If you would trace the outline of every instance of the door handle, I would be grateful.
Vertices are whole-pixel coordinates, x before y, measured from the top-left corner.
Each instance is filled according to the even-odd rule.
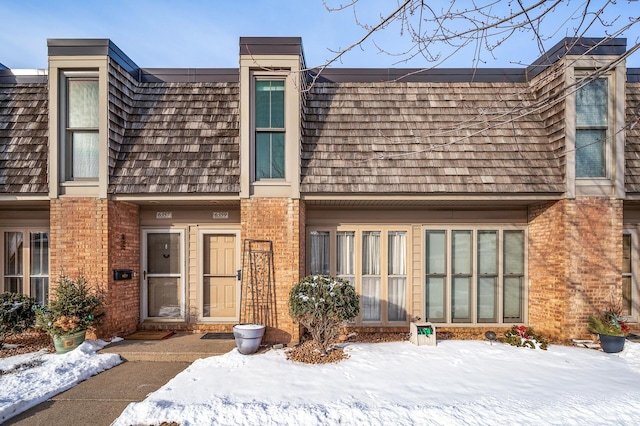
[[[143,271],[143,280],[145,280],[146,282],[147,276],[147,272],[145,271]]]
[[[237,281],[241,281],[242,279],[242,270],[238,269],[240,270],[237,270],[237,274],[236,275]]]

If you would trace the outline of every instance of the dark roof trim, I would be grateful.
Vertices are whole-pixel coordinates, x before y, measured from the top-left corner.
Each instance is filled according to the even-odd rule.
[[[48,53],[49,56],[77,56],[100,55],[108,56],[122,67],[136,79],[140,76],[138,74],[139,68],[136,63],[132,60],[109,39],[47,39]]]
[[[7,67],[1,63],[0,64],[0,70],[8,69],[8,67]]]
[[[235,68],[149,68],[140,69],[140,81],[145,83],[150,82],[207,82],[224,83],[239,82],[239,70]]]
[[[626,38],[591,38],[583,37],[579,38],[571,37],[567,37],[560,41],[529,66],[527,68],[528,79],[533,78],[542,72],[549,66],[553,64],[562,58],[569,55],[611,55],[618,56],[626,53]]]
[[[640,83],[640,68],[631,68],[627,69],[627,82],[638,83]]]
[[[240,55],[302,55],[302,41],[301,37],[240,37]]]
[[[391,81],[404,82],[521,82],[526,82],[525,69],[491,69],[436,68],[426,70],[422,69],[400,68],[326,68],[321,73],[316,82],[334,82],[338,83],[347,82],[387,82]],[[318,69],[310,71],[310,79],[317,75]]]
[[[15,74],[9,69],[4,69],[0,68],[0,84],[28,84],[32,83],[41,84],[46,84],[48,81],[48,77],[45,72],[40,73],[28,74]]]

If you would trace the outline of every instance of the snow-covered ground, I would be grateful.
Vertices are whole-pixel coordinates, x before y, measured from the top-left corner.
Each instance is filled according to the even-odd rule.
[[[120,355],[114,354],[99,354],[95,352],[104,347],[107,343],[99,340],[95,341],[88,340],[76,349],[65,354],[49,354],[43,351],[6,358],[0,358],[0,424],[6,420],[70,388],[92,376],[121,363]]]
[[[262,354],[244,356],[235,350],[225,355],[199,360],[143,401],[130,404],[113,425],[158,424],[164,421],[175,421],[183,425],[312,425],[319,424],[376,425],[389,424],[466,425],[517,424],[640,425],[640,344],[627,342],[621,354],[607,354],[593,350],[551,345],[548,352],[479,341],[439,341],[437,347],[415,346],[408,342],[368,344],[347,344],[345,349],[351,358],[336,364],[308,365],[287,361],[284,350],[272,350]],[[96,354],[96,349],[105,343],[87,341],[78,349],[65,355],[29,355],[42,361],[41,365],[0,375],[0,421],[72,386],[83,379],[118,363],[117,355]],[[26,360],[23,356],[0,360],[0,369],[6,370]]]

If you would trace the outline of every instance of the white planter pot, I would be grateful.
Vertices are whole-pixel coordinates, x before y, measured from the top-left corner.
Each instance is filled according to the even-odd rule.
[[[265,331],[265,325],[257,324],[238,324],[233,327],[233,331],[237,347],[239,352],[246,355],[255,353],[258,349]]]

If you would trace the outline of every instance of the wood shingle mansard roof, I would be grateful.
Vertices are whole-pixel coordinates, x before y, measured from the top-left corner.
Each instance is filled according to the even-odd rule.
[[[388,195],[443,194],[561,194],[565,192],[564,107],[558,95],[563,91],[564,78],[553,74],[557,59],[568,53],[580,53],[567,48],[567,39],[550,50],[547,56],[525,69],[481,70],[369,70],[326,69],[302,97],[301,162],[301,194],[383,194]],[[177,194],[236,194],[240,193],[239,78],[238,69],[140,69],[109,40],[98,39],[97,46],[87,46],[93,55],[98,48],[111,58],[109,73],[109,193],[114,195]],[[19,78],[0,64],[0,194],[47,194],[48,94],[46,75]],[[640,193],[640,123],[626,130],[626,191]],[[629,70],[626,97],[627,124],[632,122],[640,106],[640,70]],[[590,54],[622,54],[626,49],[625,39],[613,39]],[[67,45],[52,40],[49,49],[56,54],[68,54]],[[579,44],[571,44],[572,48],[584,48]]]
[[[22,83],[18,83],[10,72],[0,64],[0,194],[46,194],[48,190],[47,165],[48,147],[48,94],[46,80],[42,77],[37,77]]]

